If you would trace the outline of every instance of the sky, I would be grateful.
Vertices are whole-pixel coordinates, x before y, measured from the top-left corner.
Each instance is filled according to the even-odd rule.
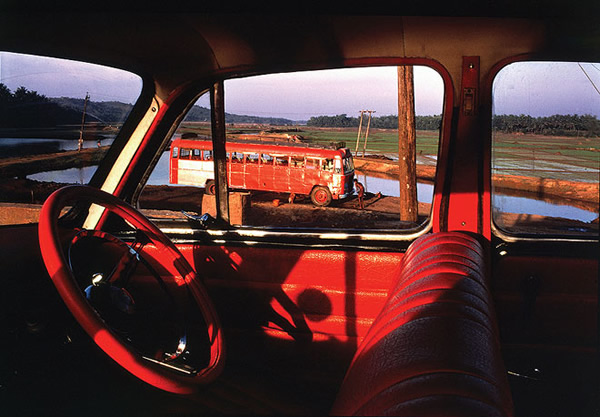
[[[225,81],[226,111],[230,113],[259,116],[279,117],[294,120],[308,120],[311,116],[345,114],[356,118],[361,110],[374,110],[376,116],[397,114],[397,78],[396,67],[373,67],[274,74]],[[500,71],[493,84],[495,114],[528,114],[534,116],[548,116],[554,114],[592,114],[600,117],[600,82],[600,63],[553,63],[512,63]],[[120,70],[73,61],[0,52],[0,81],[13,91],[22,86],[50,97],[66,97],[84,98],[88,91],[92,101],[119,101],[133,104],[141,91],[141,79],[136,75]],[[443,83],[438,73],[430,68],[417,65],[414,72],[415,84],[415,106],[417,115],[434,115],[442,113]],[[202,97],[198,103],[208,108],[208,97]]]
[[[6,85],[13,92],[18,88],[22,86],[49,97],[67,97],[83,99],[88,91],[92,101],[119,101],[133,104],[139,96],[142,86],[142,79],[138,76],[122,70],[97,65],[62,59],[50,58],[4,52],[0,52],[0,82]]]
[[[269,115],[297,120],[307,120],[312,116],[345,114],[356,118],[361,110],[374,110],[376,116],[397,115],[397,67],[372,67],[301,72],[258,76],[249,79],[235,79],[225,81],[226,112],[242,114]],[[414,68],[415,90],[415,112],[420,115],[437,115],[442,113],[443,93],[443,82],[441,77],[435,70],[422,66]]]
[[[523,62],[510,64],[502,69],[495,78],[493,86],[494,108],[494,114],[525,114],[537,117],[558,114],[590,114],[600,117],[600,63]]]

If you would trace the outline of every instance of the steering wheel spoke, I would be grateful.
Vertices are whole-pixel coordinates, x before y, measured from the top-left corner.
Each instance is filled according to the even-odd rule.
[[[41,211],[39,227],[40,246],[45,265],[59,293],[74,316],[99,347],[127,370],[141,379],[161,389],[177,393],[190,393],[216,378],[223,368],[224,344],[218,317],[206,290],[189,264],[169,239],[141,213],[112,195],[87,186],[68,186],[57,191],[48,198]],[[118,216],[135,229],[134,239],[130,243],[102,230],[74,229],[71,239],[63,250],[59,229],[59,216],[62,209],[74,201],[85,201],[99,205]]]

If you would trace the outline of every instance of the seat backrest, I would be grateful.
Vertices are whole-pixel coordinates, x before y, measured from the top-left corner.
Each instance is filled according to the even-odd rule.
[[[486,278],[484,247],[472,236],[457,231],[426,235],[413,243],[404,256],[398,279],[392,287],[385,304],[357,351],[344,380],[331,413],[335,415],[470,416],[512,416],[512,402],[507,378],[500,352],[499,339],[492,301]]]

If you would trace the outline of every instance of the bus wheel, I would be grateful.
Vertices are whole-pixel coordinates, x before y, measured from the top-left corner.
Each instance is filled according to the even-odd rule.
[[[310,196],[312,203],[316,206],[320,206],[324,207],[329,205],[332,201],[332,197],[330,192],[328,188],[321,186],[316,186],[312,191]]]
[[[205,193],[209,195],[215,195],[216,191],[216,186],[214,180],[208,180],[205,185]]]

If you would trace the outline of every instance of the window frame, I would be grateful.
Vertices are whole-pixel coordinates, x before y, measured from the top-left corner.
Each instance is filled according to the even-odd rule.
[[[441,78],[444,87],[442,101],[442,121],[440,126],[435,179],[431,214],[425,222],[413,229],[341,229],[305,228],[270,226],[234,226],[212,230],[207,230],[198,225],[177,219],[160,219],[156,220],[165,233],[170,234],[175,241],[192,242],[205,235],[241,242],[253,241],[266,243],[271,242],[317,246],[325,244],[328,248],[332,245],[367,249],[403,247],[418,237],[431,231],[441,230],[446,223],[444,216],[447,211],[448,198],[443,196],[449,178],[446,174],[447,156],[450,151],[450,141],[454,98],[454,91],[452,79],[447,69],[437,61],[426,58],[379,58],[375,60],[348,59],[342,67],[333,65],[321,66],[309,66],[280,68],[276,73],[374,66],[395,66],[402,65],[425,66],[437,72]],[[213,83],[214,79],[189,84],[187,89],[180,92],[181,96],[173,98],[170,111],[180,111],[170,124],[169,133],[164,139],[163,146],[167,146],[173,134],[187,113],[193,106],[198,98],[209,91],[208,83]],[[271,72],[224,72],[219,75],[222,81],[256,75],[265,75]],[[139,184],[135,191],[132,201],[136,204],[144,184]],[[146,175],[149,176],[154,166],[148,168]],[[215,109],[211,107],[211,112],[213,119]]]

